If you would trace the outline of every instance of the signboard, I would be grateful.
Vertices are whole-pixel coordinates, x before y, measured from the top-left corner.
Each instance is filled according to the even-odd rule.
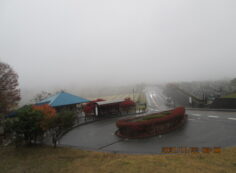
[[[189,103],[192,104],[192,97],[189,97]]]

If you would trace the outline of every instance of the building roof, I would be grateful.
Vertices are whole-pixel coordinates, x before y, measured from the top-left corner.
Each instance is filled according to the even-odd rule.
[[[61,92],[53,96],[47,98],[35,104],[38,105],[49,104],[50,106],[55,107],[64,106],[68,105],[84,103],[88,102],[90,101],[81,97],[76,96],[65,92]]]
[[[99,105],[104,105],[111,104],[120,103],[124,101],[124,99],[118,99],[120,100],[115,100],[105,101],[101,101],[95,103]]]

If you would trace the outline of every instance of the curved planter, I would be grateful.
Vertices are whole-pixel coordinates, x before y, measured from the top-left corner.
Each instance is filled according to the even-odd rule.
[[[118,128],[118,129],[115,134],[120,137],[125,138],[143,138],[157,135],[166,133],[172,131],[181,126],[185,123],[187,119],[187,115],[185,113],[185,108],[183,107],[179,107],[175,109],[168,111],[152,114],[145,115],[145,116],[130,118],[122,119],[117,121],[116,124]],[[148,116],[154,116],[159,114],[163,116],[159,117],[145,120]]]

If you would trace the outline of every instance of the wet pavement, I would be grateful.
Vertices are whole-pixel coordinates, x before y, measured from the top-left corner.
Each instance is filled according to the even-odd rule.
[[[161,153],[163,147],[223,147],[236,146],[236,112],[201,111],[197,110],[187,110],[188,120],[184,126],[172,132],[163,135],[142,139],[123,139],[118,137],[114,134],[117,129],[115,123],[120,117],[118,118],[107,119],[76,127],[64,135],[59,141],[59,145],[66,146],[77,147],[81,149],[104,151],[104,152],[127,153],[149,153],[153,154],[157,153]],[[148,94],[147,100],[150,112],[160,111],[164,109],[168,109],[164,106],[165,97],[159,96],[163,93],[158,89],[150,88],[145,91],[150,94]],[[162,97],[162,101],[158,98]]]
[[[148,113],[149,112],[153,112],[166,110],[171,109],[167,107],[166,104],[167,97],[163,94],[162,89],[158,87],[146,87],[144,90],[146,98],[147,104]]]
[[[221,147],[236,146],[236,112],[222,112],[200,111],[187,111],[189,116],[188,121],[183,127],[176,130],[167,134],[153,137],[145,139],[122,139],[116,136],[114,133],[117,129],[115,123],[118,118],[114,118],[112,119],[95,122],[82,126],[80,126],[72,130],[63,136],[60,141],[60,145],[77,147],[83,149],[105,151],[111,152],[126,153],[161,153],[162,147]]]

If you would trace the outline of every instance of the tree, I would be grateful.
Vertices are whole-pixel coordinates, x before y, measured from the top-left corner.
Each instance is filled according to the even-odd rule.
[[[49,105],[27,105],[17,110],[15,116],[11,118],[4,119],[4,128],[9,137],[15,141],[16,146],[19,144],[30,144],[33,142],[35,143],[39,141],[42,142],[45,132],[49,132],[49,133],[53,139],[53,143],[55,147],[58,139],[62,133],[73,126],[76,118],[76,116],[73,112],[69,111],[65,111],[57,113],[55,109]]]
[[[19,142],[24,141],[24,143],[29,144],[31,144],[33,140],[36,144],[38,137],[43,137],[44,131],[42,127],[41,126],[41,122],[43,121],[44,117],[43,112],[39,110],[33,109],[31,105],[28,105],[21,108],[17,111],[16,116],[14,119],[10,119],[8,120],[12,123],[11,124],[9,129],[15,134],[15,141]]]
[[[47,104],[43,104],[45,105],[33,105],[32,108],[36,110],[41,111],[43,114],[43,118],[40,124],[42,129],[45,131],[50,130],[48,129],[53,128],[50,126],[52,126],[51,124],[53,120],[56,116],[56,112],[55,108],[54,108]]]
[[[57,125],[60,129],[61,130],[65,130],[72,127],[74,124],[76,117],[75,113],[74,113],[71,111],[61,111],[63,112],[59,112],[57,115]]]
[[[51,119],[50,124],[52,140],[54,147],[56,147],[56,142],[57,144],[58,139],[63,132],[68,129],[72,127],[74,124],[76,118],[76,114],[75,116],[74,112],[68,111],[64,111],[57,113],[57,115],[53,118]]]
[[[128,112],[131,108],[135,106],[135,102],[133,101],[129,98],[125,98],[125,100],[124,101],[120,103],[120,107],[124,109],[125,111],[126,109],[127,114]]]
[[[231,83],[232,86],[236,86],[236,78],[235,78],[233,79],[232,79],[230,83]]]
[[[6,113],[10,111],[11,109],[15,108],[20,100],[20,91],[18,88],[18,76],[14,71],[8,64],[1,62],[0,63],[0,113]]]
[[[51,96],[52,96],[52,94],[48,92],[44,91],[42,91],[36,95],[32,100],[32,101],[36,103],[41,101]]]
[[[62,89],[63,90],[58,90],[56,91],[51,93],[46,91],[42,91],[34,96],[33,99],[31,99],[32,102],[37,103],[49,97],[57,94],[61,92],[66,92],[66,91]]]

